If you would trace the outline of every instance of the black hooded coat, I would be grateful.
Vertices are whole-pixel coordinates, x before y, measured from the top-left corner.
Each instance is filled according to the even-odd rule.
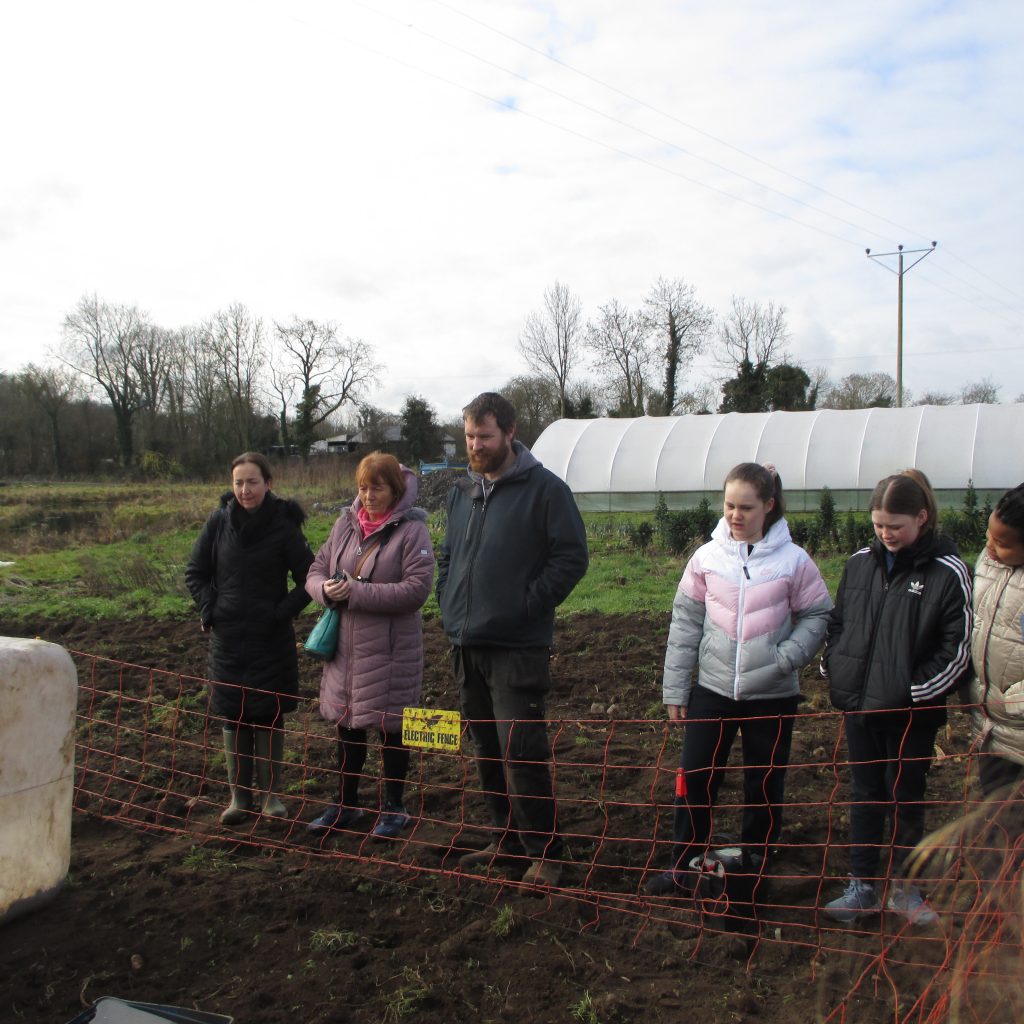
[[[297,704],[298,664],[293,620],[310,601],[303,586],[313,556],[302,530],[305,514],[297,503],[268,492],[258,510],[246,513],[230,492],[222,496],[220,507],[208,518],[192,550],[184,578],[209,635],[208,674],[212,688],[211,711],[233,721],[269,724],[281,713],[294,710]]]

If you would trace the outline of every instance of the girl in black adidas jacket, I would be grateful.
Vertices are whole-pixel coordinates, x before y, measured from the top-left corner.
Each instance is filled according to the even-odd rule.
[[[901,873],[905,859],[924,834],[924,797],[937,729],[946,721],[945,696],[958,686],[969,666],[971,629],[971,576],[952,542],[936,533],[937,515],[935,496],[926,477],[915,469],[881,480],[872,494],[870,509],[876,537],[871,546],[855,553],[846,564],[827,630],[821,670],[830,680],[832,704],[843,711],[851,774],[851,874],[846,892],[824,908],[831,918],[849,923],[880,910],[881,902],[875,884],[886,879],[894,866]],[[887,907],[916,925],[932,924],[936,918],[915,886],[894,882],[888,886]],[[892,851],[888,863],[879,872],[886,817],[892,815]]]

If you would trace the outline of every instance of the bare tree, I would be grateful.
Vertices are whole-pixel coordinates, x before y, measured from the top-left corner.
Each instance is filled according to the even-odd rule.
[[[947,392],[928,391],[921,395],[914,404],[918,405],[947,406],[957,404],[957,399],[955,395]]]
[[[603,381],[607,393],[617,405],[617,414],[624,416],[639,416],[644,414],[648,398],[654,387],[652,377],[658,359],[650,344],[651,332],[649,321],[639,311],[631,311],[614,298],[599,309],[597,318],[589,323],[587,329],[587,345],[595,354],[596,369]]]
[[[278,422],[278,427],[281,443],[287,450],[291,443],[291,436],[289,424],[289,413],[295,388],[294,376],[283,358],[276,354],[271,354],[269,362],[270,367],[269,388],[276,406],[275,416]]]
[[[234,303],[225,310],[216,312],[208,326],[217,360],[220,381],[231,418],[235,444],[239,451],[249,450],[253,445],[254,430],[259,413],[259,379],[267,360],[263,323],[260,318],[254,318],[243,304]]]
[[[376,380],[381,368],[374,362],[371,347],[359,339],[339,338],[336,324],[329,322],[321,323],[296,316],[290,324],[275,324],[278,339],[282,348],[283,362],[276,368],[281,379],[274,385],[284,403],[285,390],[290,381],[295,401],[295,441],[304,457],[315,439],[315,429],[347,402],[356,402]]]
[[[861,374],[856,373],[845,376],[838,384],[831,387],[819,401],[819,408],[846,409],[853,409],[877,407],[891,407],[895,405],[896,387],[894,377],[881,371]],[[904,405],[911,405],[911,398],[908,392],[904,390]]]
[[[810,378],[810,384],[807,390],[808,408],[813,409],[817,407],[821,399],[832,386],[828,372],[824,367],[818,366],[807,371]]]
[[[714,412],[718,404],[718,389],[712,384],[708,382],[701,382],[691,390],[678,396],[675,411],[680,414],[687,414],[706,415]]]
[[[82,298],[74,310],[64,318],[62,360],[97,386],[106,396],[114,413],[120,461],[125,468],[132,464],[134,457],[133,426],[139,410],[145,407],[148,397],[139,368],[145,364],[143,337],[146,319],[136,307],[115,305],[100,302],[95,294]]]
[[[733,295],[730,311],[720,324],[717,351],[717,357],[720,364],[734,374],[746,363],[755,369],[766,372],[772,365],[787,361],[785,346],[789,339],[785,307],[769,303],[765,305]]]
[[[65,471],[62,431],[62,420],[69,405],[81,392],[80,378],[65,366],[38,367],[30,362],[18,375],[18,382],[26,398],[41,411],[47,421],[51,436],[51,448],[54,472],[59,476]]]
[[[966,384],[961,390],[959,397],[961,404],[998,404],[998,396],[1001,386],[997,384],[988,376],[978,381]]]
[[[157,418],[164,407],[167,387],[167,360],[173,345],[174,332],[145,322],[140,332],[134,360],[142,401],[140,408],[139,427],[137,441],[143,449],[151,447],[158,435]]]
[[[541,376],[518,376],[511,379],[498,390],[515,407],[517,415],[517,438],[530,448],[546,427],[559,417],[560,405],[559,396],[551,381]],[[458,428],[461,435],[462,427],[461,421]]]
[[[566,286],[557,281],[544,292],[543,308],[528,315],[517,346],[533,372],[552,381],[558,391],[560,418],[566,415],[566,395],[571,372],[580,357],[583,337],[582,308],[579,298]]]
[[[214,344],[209,323],[185,327],[174,333],[168,346],[165,363],[167,386],[166,407],[171,429],[177,439],[179,451],[195,463],[207,467],[224,458],[231,451],[244,450],[252,445],[237,448],[223,382],[221,358]]]
[[[714,321],[714,312],[696,300],[694,287],[680,278],[672,279],[658,278],[644,301],[646,317],[651,331],[658,339],[664,359],[664,412],[670,416],[676,409],[678,387],[681,372],[703,348]]]

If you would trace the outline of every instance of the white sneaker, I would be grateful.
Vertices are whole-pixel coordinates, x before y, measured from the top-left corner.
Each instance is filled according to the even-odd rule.
[[[850,875],[848,886],[841,896],[825,905],[823,912],[834,920],[845,923],[853,922],[860,918],[876,914],[881,908],[873,884]]]
[[[887,910],[898,914],[907,920],[913,926],[925,927],[935,924],[938,920],[938,916],[927,903],[917,887],[907,883],[894,882],[891,886],[886,905]]]

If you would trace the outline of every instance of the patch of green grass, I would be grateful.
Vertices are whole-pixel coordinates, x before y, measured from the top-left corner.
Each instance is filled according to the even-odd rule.
[[[490,932],[498,938],[505,939],[512,935],[518,927],[518,921],[512,907],[505,903],[498,911],[489,928]]]
[[[220,848],[193,845],[182,860],[182,866],[196,872],[218,872],[234,867],[234,863],[227,852]]]
[[[7,619],[192,618],[196,613],[184,584],[184,570],[197,533],[227,487],[220,484],[112,483],[96,484],[13,484],[0,491],[0,560],[16,563],[0,570],[0,601]],[[640,553],[629,538],[651,513],[588,513],[584,513],[590,553],[590,569],[558,611],[563,616],[587,611],[602,614],[669,613],[686,558],[668,553],[656,545]],[[346,489],[337,483],[328,496],[322,483],[304,480],[300,473],[293,485],[278,483],[279,493],[297,498],[311,511],[304,530],[314,552],[325,541],[336,518],[337,497]],[[831,593],[835,594],[847,554],[831,554],[817,559]],[[315,607],[304,612],[297,629],[304,636],[316,619]],[[436,600],[432,592],[422,613],[427,621],[439,615]],[[434,541],[440,543],[443,515],[433,514],[430,521]],[[314,501],[326,502],[321,510],[311,510]],[[965,560],[972,564],[976,553],[964,552]]]
[[[321,785],[321,780],[313,778],[306,778],[293,781],[287,784],[285,791],[290,794],[297,795],[301,795],[310,790],[317,790]]]
[[[599,1019],[590,995],[589,990],[585,990],[577,1003],[572,1007],[571,1011],[572,1019],[580,1024],[599,1024]]]
[[[152,697],[149,707],[149,721],[151,726],[162,729],[174,729],[179,736],[200,732],[204,727],[206,720],[207,697],[204,693],[182,694],[172,701],[158,694]]]
[[[309,944],[310,950],[315,953],[329,953],[334,954],[352,949],[359,944],[359,935],[353,930],[317,930],[311,934]]]
[[[385,1024],[413,1014],[418,1010],[431,991],[431,986],[423,977],[419,969],[407,965],[401,972],[402,984],[388,999],[385,1006],[383,1017]]]
[[[619,550],[614,552],[592,553],[588,572],[560,608],[560,613],[595,612],[606,614],[628,614],[640,612],[664,612],[670,609],[683,567],[679,559],[675,556],[654,553],[647,555],[628,550]]]

